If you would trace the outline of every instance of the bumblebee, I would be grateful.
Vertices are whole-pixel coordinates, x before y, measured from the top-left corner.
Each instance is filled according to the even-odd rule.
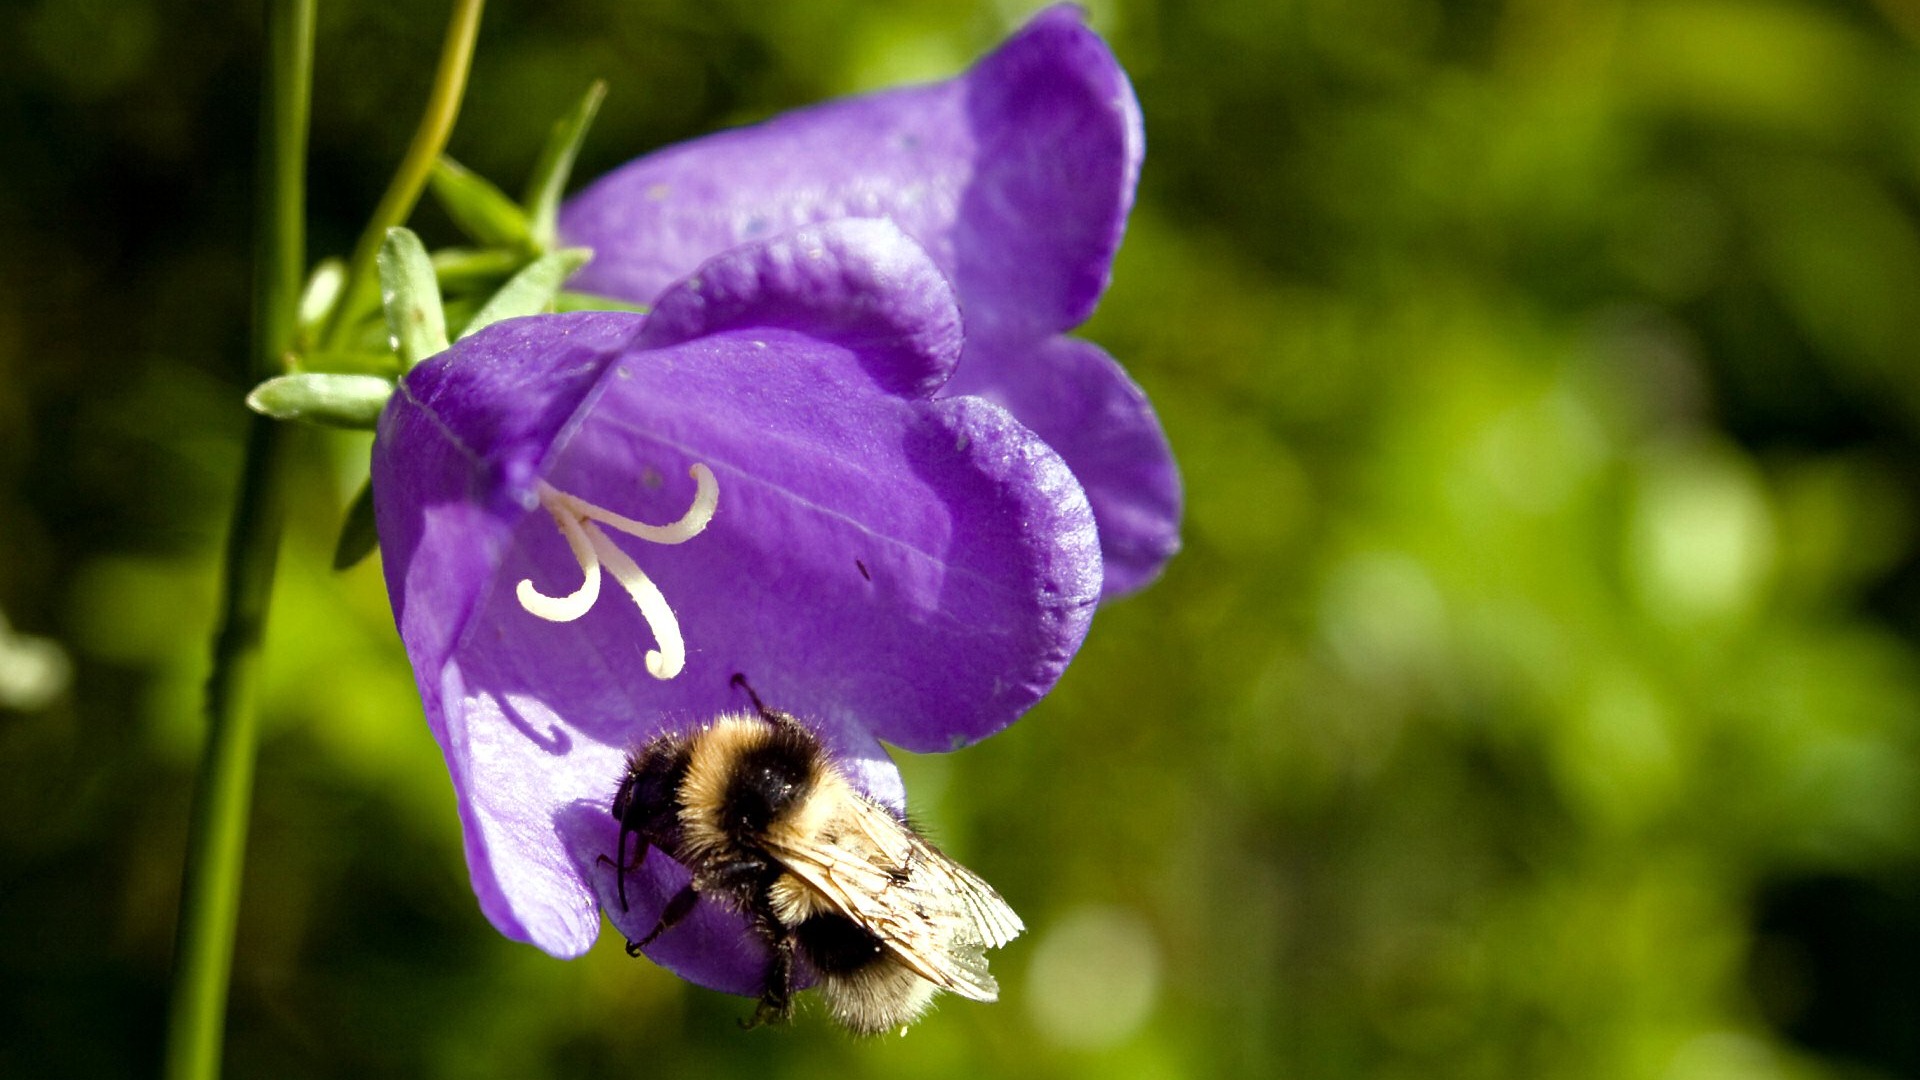
[[[862,1036],[906,1029],[943,989],[976,1001],[996,1001],[998,989],[983,954],[1012,940],[1025,928],[1017,915],[986,882],[948,857],[901,819],[854,788],[812,731],[788,713],[766,708],[748,687],[757,712],[722,715],[701,730],[657,737],[632,753],[611,808],[621,827],[615,859],[621,907],[626,905],[626,878],[655,848],[690,870],[691,882],[668,902],[655,928],[627,948],[633,956],[707,900],[746,914],[772,954],[752,1024],[784,1020],[790,1013],[797,960],[814,973],[828,1011],[841,1025]],[[626,858],[629,835],[639,838],[631,863]]]

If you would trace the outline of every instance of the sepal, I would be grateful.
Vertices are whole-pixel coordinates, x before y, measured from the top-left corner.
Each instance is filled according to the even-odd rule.
[[[248,407],[261,414],[275,419],[300,421],[323,426],[371,431],[394,388],[394,383],[378,376],[308,372],[286,375],[269,379],[255,387],[246,400]]]
[[[344,571],[352,568],[377,549],[378,544],[371,483],[364,480],[354,498],[347,508],[333,556],[332,566],[335,571]]]
[[[531,229],[527,213],[493,183],[444,155],[436,162],[430,177],[430,189],[457,226],[475,241],[484,246],[524,250],[531,245]]]
[[[340,258],[326,258],[316,264],[308,278],[302,293],[298,308],[297,323],[302,330],[318,326],[328,315],[337,301],[346,278],[346,263]]]
[[[497,287],[528,263],[524,253],[507,249],[458,247],[438,249],[430,254],[433,270],[443,291],[448,294],[474,292]]]
[[[530,224],[532,241],[541,251],[550,250],[556,242],[558,208],[579,150],[607,92],[605,80],[595,80],[570,112],[557,121],[528,181],[524,202]]]
[[[643,314],[651,312],[651,306],[596,294],[563,289],[555,296],[552,309],[557,313],[584,311],[616,311]]]
[[[403,368],[410,369],[424,359],[445,350],[449,344],[439,287],[430,259],[417,235],[405,228],[397,227],[389,230],[377,259],[383,304],[391,345],[400,356]]]
[[[562,284],[591,259],[591,251],[584,248],[567,248],[541,256],[519,272],[487,300],[467,322],[458,337],[463,338],[502,319],[552,311]]]

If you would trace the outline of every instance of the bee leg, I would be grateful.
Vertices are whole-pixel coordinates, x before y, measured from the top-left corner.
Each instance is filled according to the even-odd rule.
[[[596,865],[605,865],[615,868],[619,903],[623,913],[628,910],[628,904],[625,892],[625,875],[629,868],[624,866],[611,857],[601,853],[596,859]]]
[[[750,1028],[769,1023],[783,1023],[788,1019],[791,1009],[794,952],[795,946],[792,928],[782,923],[775,914],[766,886],[772,876],[763,868],[763,878],[749,907],[755,932],[768,944],[771,955],[759,1002],[751,1019],[742,1022],[743,1027]]]
[[[753,1016],[742,1023],[743,1028],[751,1028],[766,1024],[779,1024],[787,1021],[791,1011],[793,948],[792,935],[780,927],[770,941],[773,953],[762,994]]]
[[[643,837],[634,863],[624,863],[625,841],[627,833],[623,830],[619,842],[619,858],[610,857],[604,854],[597,856],[595,865],[609,865],[616,869],[617,890],[621,911],[628,911],[628,902],[626,892],[626,878],[629,873],[640,868],[644,865],[650,847]]]
[[[640,951],[687,916],[693,909],[700,896],[693,885],[689,884],[681,889],[668,903],[655,927],[646,935],[637,941],[629,940],[625,949],[630,956],[638,956]]]

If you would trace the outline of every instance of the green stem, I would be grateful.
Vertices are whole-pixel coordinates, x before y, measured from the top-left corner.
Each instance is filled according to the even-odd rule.
[[[375,263],[388,229],[405,223],[429,180],[434,165],[445,148],[460,109],[485,0],[456,0],[426,110],[402,161],[355,248],[344,285],[319,338],[322,349],[338,347],[352,327],[357,313],[372,310],[370,293],[376,282]]]
[[[258,739],[253,702],[262,642],[284,518],[283,479],[287,431],[280,423],[256,414],[249,429],[244,467],[230,527],[223,574],[224,601],[207,690],[208,727],[189,825],[165,1062],[167,1080],[201,1080],[218,1076]],[[306,144],[310,109],[316,0],[268,0],[266,69],[260,145],[259,201],[254,286],[253,379],[282,374],[295,348],[304,254]],[[321,339],[323,347],[336,344],[373,279],[372,267],[387,230],[409,215],[451,131],[464,91],[484,0],[457,0],[430,99],[416,136],[356,250],[349,276]]]
[[[285,437],[277,423],[255,415],[249,431],[244,469],[231,523],[224,573],[224,603],[207,690],[207,732],[191,814],[182,890],[165,1068],[169,1080],[196,1080],[218,1076],[257,742],[253,689],[283,521],[282,479]],[[267,53],[260,138],[251,371],[257,377],[278,372],[293,343],[304,260],[305,174],[316,0],[268,0]]]

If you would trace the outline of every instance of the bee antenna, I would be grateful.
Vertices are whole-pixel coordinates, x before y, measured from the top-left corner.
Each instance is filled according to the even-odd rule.
[[[764,704],[758,695],[747,681],[743,673],[735,673],[730,680],[730,685],[737,687],[747,694],[758,713],[765,719],[772,719],[771,711]]]

